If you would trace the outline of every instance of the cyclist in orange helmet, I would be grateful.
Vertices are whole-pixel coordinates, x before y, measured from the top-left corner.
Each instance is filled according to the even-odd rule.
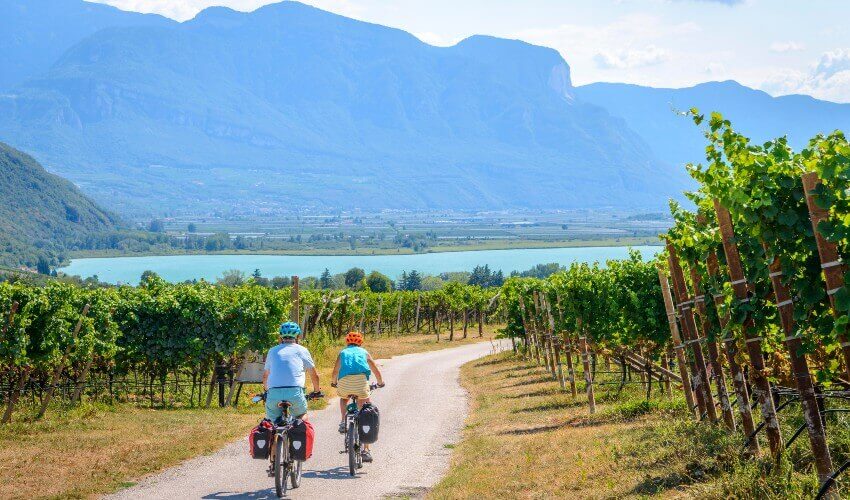
[[[331,386],[336,387],[340,400],[341,422],[339,428],[340,433],[345,434],[345,420],[349,395],[356,395],[358,406],[362,408],[363,404],[370,403],[370,392],[369,377],[374,373],[379,387],[384,387],[384,381],[380,370],[369,353],[362,346],[364,338],[362,332],[353,331],[346,334],[346,341],[347,347],[342,350],[337,358],[331,378]],[[368,444],[364,444],[362,456],[364,462],[372,462]]]

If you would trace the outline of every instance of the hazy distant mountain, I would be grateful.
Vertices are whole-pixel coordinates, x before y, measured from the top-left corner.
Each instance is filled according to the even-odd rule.
[[[731,120],[737,130],[759,142],[786,135],[795,148],[805,147],[811,137],[819,133],[829,133],[836,129],[850,130],[850,105],[821,101],[808,96],[799,95],[772,97],[764,92],[745,87],[733,81],[700,84],[691,88],[673,89],[655,88],[613,83],[597,83],[579,87],[573,90],[580,99],[603,107],[615,116],[622,117],[651,147],[656,156],[671,165],[682,165],[688,162],[704,161],[705,141],[700,130],[688,118],[677,115],[675,111],[686,111],[695,106],[702,112],[718,111]]]
[[[79,0],[0,0],[0,91],[5,90],[45,71],[70,47],[90,35],[104,28],[134,25],[164,25],[175,23],[160,16],[125,12],[107,5],[90,3]]]
[[[575,97],[568,66],[555,50],[478,35],[447,49],[426,45],[406,32],[345,18],[294,2],[284,2],[247,13],[212,7],[188,22],[114,28],[98,31],[67,50],[51,68],[0,96],[0,138],[33,152],[48,167],[74,180],[99,200],[124,210],[160,210],[170,208],[299,206],[385,208],[461,208],[659,206],[684,184],[681,170],[667,168],[623,121]],[[0,31],[18,29],[0,18]]]
[[[116,216],[103,210],[85,196],[71,183],[47,172],[31,157],[0,142],[0,264],[15,266],[23,264],[35,267],[39,256],[52,257],[79,242],[84,241],[88,235],[118,228],[121,224]]]

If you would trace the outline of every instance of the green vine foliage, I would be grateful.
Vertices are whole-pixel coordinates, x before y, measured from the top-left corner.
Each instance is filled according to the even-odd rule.
[[[725,284],[726,307],[731,319],[730,328],[737,333],[745,320],[751,320],[758,335],[764,338],[763,347],[768,352],[780,349],[782,338],[768,265],[778,259],[782,273],[781,280],[792,291],[796,332],[802,335],[806,353],[820,353],[818,376],[821,380],[828,380],[837,367],[837,360],[833,354],[837,348],[833,322],[823,284],[816,244],[808,213],[801,177],[808,161],[810,168],[817,165],[818,154],[811,151],[800,154],[794,152],[783,137],[758,145],[734,130],[730,122],[717,113],[711,114],[708,120],[695,109],[690,112],[697,125],[707,124],[706,165],[689,165],[690,174],[701,184],[698,192],[690,194],[702,218],[673,206],[676,224],[669,234],[677,247],[689,260],[699,263],[712,248],[717,248],[716,217],[705,217],[712,210],[711,203],[715,198],[730,212],[736,232],[736,243],[750,288],[750,300],[746,302],[735,301],[729,285]],[[718,282],[709,279],[707,289],[717,288]],[[696,223],[697,219],[710,222]]]
[[[585,335],[596,345],[604,349],[615,350],[619,348],[636,349],[657,359],[670,339],[657,271],[654,263],[644,262],[638,252],[631,252],[629,260],[609,261],[605,267],[580,263],[573,264],[565,271],[555,274],[544,280],[528,278],[512,278],[506,281],[502,289],[503,303],[508,323],[505,330],[508,335],[518,337],[524,336],[520,300],[524,302],[530,315],[535,291],[545,295],[552,308],[557,332],[566,332],[574,338],[578,335]],[[547,326],[549,318],[539,318]]]
[[[800,155],[803,166],[807,172],[816,172],[822,182],[814,192],[816,204],[829,211],[829,219],[820,222],[818,229],[828,240],[836,244],[841,258],[845,263],[850,252],[850,180],[850,145],[842,132],[837,131],[827,136],[819,135],[811,140],[808,147]],[[846,331],[850,309],[850,289],[846,286],[836,293],[836,308],[844,314],[839,318],[837,327]],[[850,283],[850,275],[846,275],[844,283]]]

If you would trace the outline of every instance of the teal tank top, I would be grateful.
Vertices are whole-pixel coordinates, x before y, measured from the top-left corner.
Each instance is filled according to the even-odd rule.
[[[348,346],[340,352],[340,371],[338,375],[340,379],[348,375],[365,374],[367,379],[371,376],[371,371],[367,361],[368,357],[367,351],[361,347],[355,346]]]

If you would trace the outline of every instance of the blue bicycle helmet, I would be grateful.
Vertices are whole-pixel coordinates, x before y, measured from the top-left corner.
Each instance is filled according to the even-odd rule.
[[[300,327],[297,323],[289,321],[281,324],[279,331],[280,336],[283,337],[294,338],[300,335],[302,332]]]

